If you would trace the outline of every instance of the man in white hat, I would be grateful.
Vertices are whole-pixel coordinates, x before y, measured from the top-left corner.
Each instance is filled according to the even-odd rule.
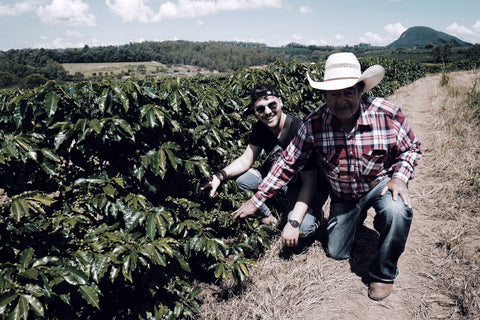
[[[255,195],[234,212],[234,219],[241,218],[254,213],[259,206],[272,196],[298,171],[302,168],[311,156],[315,157],[318,166],[324,173],[331,187],[331,201],[329,218],[327,224],[327,254],[336,259],[348,259],[354,243],[356,230],[364,222],[369,208],[375,208],[374,227],[379,233],[379,250],[369,267],[369,276],[370,280],[368,294],[371,299],[379,301],[387,297],[392,291],[394,281],[398,274],[398,259],[404,250],[413,215],[407,184],[414,176],[414,168],[421,157],[420,142],[415,136],[400,109],[386,99],[372,97],[363,94],[377,85],[383,78],[385,71],[383,67],[378,65],[372,66],[362,73],[358,60],[353,53],[335,53],[326,60],[324,82],[316,82],[307,74],[308,81],[313,88],[324,91],[326,103],[304,119],[297,134],[280,158],[274,164]]]

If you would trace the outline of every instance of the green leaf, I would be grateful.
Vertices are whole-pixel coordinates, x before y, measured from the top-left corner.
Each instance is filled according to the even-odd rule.
[[[39,315],[42,317],[44,316],[44,308],[42,304],[36,297],[29,295],[23,295],[23,296],[28,302],[31,307],[32,305],[33,310]]]
[[[92,266],[91,270],[93,279],[98,283],[103,277],[103,276],[107,270],[110,264],[110,258],[107,256],[101,255],[103,256],[97,256]]]
[[[225,271],[225,267],[223,263],[222,262],[218,262],[215,269],[214,274],[216,278],[219,278],[223,276]]]
[[[92,119],[91,121],[90,119],[89,125],[90,127],[95,133],[100,134],[102,129],[102,126],[99,120],[97,119]]]
[[[56,111],[58,106],[58,102],[59,98],[56,92],[52,91],[51,90],[45,97],[44,102],[45,108],[47,112],[47,116],[50,118],[54,115]]]
[[[24,295],[20,295],[18,302],[17,307],[19,310],[18,312],[20,320],[21,319],[23,319],[27,320],[28,319],[29,305],[28,301],[25,297]]]
[[[132,129],[130,125],[126,120],[122,119],[115,119],[114,122],[115,125],[118,126],[123,129],[124,132],[127,133],[134,141],[135,136]]]
[[[173,254],[176,259],[179,263],[181,268],[186,271],[188,272],[192,272],[191,271],[190,267],[188,263],[179,252],[175,251],[173,251]]]
[[[100,310],[99,303],[99,297],[96,291],[91,287],[86,285],[81,285],[78,291],[86,302],[92,306],[95,307]]]
[[[58,149],[60,146],[66,140],[68,136],[66,131],[61,131],[55,136],[54,143],[55,150],[59,150]]]
[[[82,271],[79,269],[72,267],[66,267],[64,271],[62,273],[64,279],[69,283],[73,285],[82,285],[86,284],[88,280],[88,276]]]
[[[143,212],[134,209],[129,207],[124,207],[123,210],[123,215],[125,223],[125,227],[127,231],[129,231],[135,227],[144,216]]]
[[[37,284],[33,284],[29,283],[25,285],[25,287],[26,291],[32,294],[37,297],[41,297],[47,295],[47,292],[41,287]],[[35,270],[34,268],[33,270]]]
[[[123,90],[117,86],[115,86],[114,90],[115,92],[119,97],[122,102],[123,107],[125,112],[128,112],[129,108],[129,101],[127,96]]]
[[[109,99],[110,95],[110,90],[109,88],[105,88],[102,92],[102,93],[99,97],[98,104],[99,102],[99,108],[102,114],[104,114],[107,107],[107,103],[111,100]]]
[[[12,202],[11,210],[16,221],[20,221],[21,218],[29,213],[29,208],[28,203],[25,199],[19,198],[15,198]]]
[[[21,255],[20,258],[20,264],[22,267],[22,269],[26,269],[29,265],[32,260],[32,259],[34,252],[33,248],[29,248],[25,250],[24,250]]]
[[[3,294],[0,297],[0,315],[4,314],[7,306],[12,302],[18,297],[18,293],[8,292]]]
[[[113,197],[115,196],[115,191],[116,191],[114,187],[113,187],[110,183],[108,184],[107,185],[103,187],[103,190],[108,196]]]
[[[157,229],[157,225],[158,221],[157,217],[155,213],[152,213],[148,215],[146,223],[146,232],[149,239],[153,241],[155,238]]]
[[[158,96],[153,88],[149,87],[147,87],[147,86],[143,88],[145,93],[147,93],[145,94],[151,98],[155,99],[159,99],[160,97]]]
[[[38,193],[33,196],[27,198],[27,199],[36,201],[46,205],[49,205],[56,202],[53,198],[47,195],[41,194],[42,193]]]
[[[42,150],[41,148],[41,153],[47,158],[56,162],[60,162],[61,160],[61,158],[53,152],[53,151],[49,149],[43,148]]]
[[[57,257],[53,256],[45,256],[45,257],[35,260],[33,264],[32,263],[32,267],[36,267],[49,264],[50,263],[57,262],[61,260]]]

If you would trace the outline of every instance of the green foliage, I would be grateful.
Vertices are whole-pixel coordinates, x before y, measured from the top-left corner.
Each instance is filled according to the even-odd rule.
[[[191,318],[200,312],[198,296],[201,290],[193,283],[232,278],[239,282],[245,280],[254,261],[269,246],[270,230],[254,216],[234,223],[230,214],[246,199],[246,195],[239,193],[233,181],[223,184],[213,200],[198,188],[211,173],[241,154],[254,117],[249,111],[249,90],[255,83],[264,82],[275,84],[282,95],[288,112],[305,116],[321,104],[322,94],[308,85],[305,75],[307,70],[316,78],[321,79],[323,67],[296,62],[286,63],[275,62],[265,68],[233,72],[224,77],[166,78],[141,80],[90,82],[67,85],[51,81],[33,90],[11,90],[0,93],[0,174],[4,191],[10,197],[0,205],[0,319],[66,319],[73,316],[78,319],[147,318],[170,319]],[[426,70],[415,63],[376,58],[361,59],[362,69],[378,62],[387,68],[387,77],[373,93],[385,95],[399,87],[424,75]]]

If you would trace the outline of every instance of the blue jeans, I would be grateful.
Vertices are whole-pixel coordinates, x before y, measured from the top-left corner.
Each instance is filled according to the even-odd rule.
[[[389,190],[384,196],[380,196],[381,190],[390,179],[386,178],[381,182],[364,197],[356,200],[344,200],[332,195],[331,197],[330,214],[327,226],[327,253],[334,259],[348,259],[354,243],[356,230],[362,224],[367,215],[367,210],[371,207],[375,208],[374,227],[379,233],[379,249],[369,268],[369,275],[373,281],[383,281],[390,282],[395,280],[398,274],[397,262],[400,256],[404,251],[413,216],[413,210],[405,205],[399,195],[395,202]]]
[[[313,234],[318,229],[318,218],[323,217],[323,213],[322,208],[329,194],[324,195],[318,192],[316,192],[314,198],[300,226],[300,232],[306,236]],[[237,185],[241,191],[250,190],[256,192],[263,179],[260,172],[256,168],[252,168],[238,177],[236,180]],[[296,201],[301,187],[301,183],[297,182],[286,184],[280,191],[285,194],[287,198],[289,209],[288,207],[289,212],[288,217],[290,216]],[[268,217],[271,213],[270,209],[264,204],[257,210],[263,215]]]

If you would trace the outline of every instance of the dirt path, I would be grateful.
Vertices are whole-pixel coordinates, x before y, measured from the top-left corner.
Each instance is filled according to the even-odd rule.
[[[366,272],[369,261],[375,253],[375,246],[378,236],[371,230],[374,211],[370,210],[366,223],[357,240],[351,259],[344,261],[336,261],[327,257],[319,241],[310,246],[307,250],[288,259],[282,258],[278,240],[251,274],[251,283],[241,292],[229,292],[230,298],[221,302],[215,295],[210,298],[217,300],[211,305],[207,305],[204,314],[205,319],[382,319],[461,319],[454,301],[440,291],[439,270],[445,259],[445,250],[439,242],[442,237],[443,228],[448,227],[452,222],[442,218],[438,211],[448,205],[448,199],[438,202],[438,198],[450,187],[449,183],[457,179],[454,172],[446,170],[449,156],[453,159],[455,155],[439,149],[445,130],[444,121],[437,120],[435,115],[446,107],[448,90],[440,85],[441,75],[426,77],[400,89],[388,99],[401,107],[414,131],[422,143],[423,158],[416,170],[416,176],[409,186],[413,200],[414,218],[406,249],[399,262],[400,273],[391,296],[380,302],[371,301],[367,296],[367,285],[362,279]],[[450,83],[455,82],[454,86],[471,87],[477,76],[470,72],[452,74]],[[476,248],[480,248],[480,241],[476,239]],[[444,156],[447,162],[440,161]]]

